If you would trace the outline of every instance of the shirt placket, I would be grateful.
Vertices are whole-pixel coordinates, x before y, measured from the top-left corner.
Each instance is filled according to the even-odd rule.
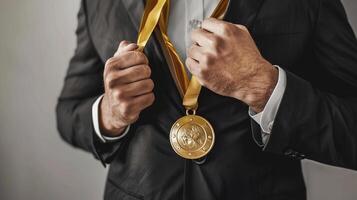
[[[186,51],[191,45],[191,32],[195,29],[201,26],[201,24],[204,18],[204,0],[185,0],[185,10],[186,10],[185,14],[186,20],[185,19],[186,24],[185,39],[185,43]],[[187,69],[188,76],[191,77],[191,74],[190,74]],[[187,51],[186,54],[187,56]]]
[[[200,26],[204,18],[204,1],[202,0],[186,0],[186,35],[185,39],[186,43],[186,49],[190,47],[191,45],[191,33],[192,31]]]

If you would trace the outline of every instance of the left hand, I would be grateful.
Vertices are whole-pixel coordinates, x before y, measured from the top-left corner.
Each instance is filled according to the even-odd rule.
[[[264,108],[277,82],[278,76],[278,70],[262,57],[255,43],[246,27],[211,18],[203,20],[202,29],[193,30],[191,37],[193,43],[188,52],[188,57],[186,61],[186,65],[191,73],[196,76],[201,84],[214,92],[221,95],[235,98],[244,102],[248,105],[256,112],[261,112]]]

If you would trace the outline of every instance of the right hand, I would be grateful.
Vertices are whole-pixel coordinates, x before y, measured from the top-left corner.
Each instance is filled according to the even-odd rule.
[[[112,58],[108,59],[106,63],[103,76],[105,91],[105,93],[99,107],[99,123],[102,134],[111,137],[120,136],[128,125],[129,125],[135,122],[138,118],[141,111],[153,104],[155,98],[153,92],[154,84],[150,77],[151,73],[150,67],[148,65],[148,60],[144,53],[137,51],[138,46],[134,43],[130,43],[122,40],[117,51]]]

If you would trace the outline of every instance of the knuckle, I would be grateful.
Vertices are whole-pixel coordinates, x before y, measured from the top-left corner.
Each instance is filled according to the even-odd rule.
[[[210,54],[205,54],[202,56],[202,60],[206,67],[207,66],[208,66],[212,64],[214,59],[212,55]]]
[[[200,70],[200,76],[203,77],[207,77],[207,76],[209,72],[208,68],[206,67],[201,67]]]
[[[244,25],[237,25],[239,28],[245,31],[248,31],[248,28]]]
[[[109,84],[113,79],[113,74],[111,73],[107,73],[104,79],[105,84]]]
[[[132,122],[136,121],[139,117],[139,115],[138,114],[135,114],[128,116],[128,121]]]
[[[227,35],[231,34],[232,30],[232,29],[230,24],[223,24],[222,26],[222,30],[223,34]]]
[[[129,69],[131,71],[127,74],[131,75],[135,75],[139,74],[144,73],[142,69],[142,66],[136,66],[138,67],[134,67]]]
[[[154,88],[154,83],[152,79],[149,79],[149,80],[148,86],[150,90],[151,92]]]
[[[152,80],[150,79],[145,79],[147,80],[143,80],[141,83],[142,86],[141,87],[146,91],[152,91],[154,87],[154,84]]]
[[[203,63],[201,64],[207,65],[208,63],[208,59],[209,59],[207,55],[208,54],[204,54],[203,56],[202,54],[202,57],[200,61],[201,62]]]
[[[155,101],[155,97],[154,93],[150,93],[148,96],[148,101],[150,105]]]
[[[109,58],[105,63],[104,70],[104,75],[107,74],[110,69],[113,68],[117,59],[116,59],[113,57]]]
[[[215,36],[210,39],[211,43],[212,46],[215,51],[218,51],[219,50],[222,43],[222,42],[221,38]]]
[[[125,79],[126,74],[121,71],[114,71],[116,72],[112,72],[108,73],[104,80],[104,85],[110,88],[111,89],[113,89],[121,85],[121,79],[122,81],[124,77]]]
[[[122,64],[123,58],[122,60],[122,55],[118,55],[120,56],[110,58],[106,61],[105,66],[105,71],[110,70],[118,66],[121,66]]]
[[[145,76],[146,77],[150,77],[151,75],[151,68],[147,65],[143,65],[142,69],[140,70],[142,70],[141,74],[142,72]]]
[[[114,62],[115,64],[116,59],[113,57],[110,58],[106,61],[105,66],[107,68],[111,68],[109,67],[113,66]]]
[[[211,41],[211,44],[214,49],[217,49],[219,45],[218,38],[216,37],[212,37],[210,41]]]
[[[145,54],[139,51],[134,51],[132,52],[135,60],[139,63],[143,63],[148,64],[148,60]]]
[[[121,110],[125,110],[128,106],[129,108],[129,102],[127,101],[123,101],[125,100],[119,102],[119,103]]]
[[[123,116],[127,117],[129,116],[131,112],[131,108],[129,104],[129,102],[125,101],[121,102],[120,103],[120,109]]]
[[[124,92],[122,90],[118,89],[116,90],[114,90],[113,93],[113,97],[118,100],[121,101],[124,97]],[[125,102],[124,101],[120,103],[123,104],[124,104],[123,107],[124,105],[125,107]]]
[[[130,120],[131,111],[130,107],[125,107],[122,112],[124,116],[128,117],[126,118]]]
[[[112,90],[110,95],[113,99],[118,100],[120,95],[119,96],[119,91],[117,90]]]
[[[113,73],[108,73],[105,78],[105,85],[109,87],[109,88],[113,88],[114,87],[115,75],[114,77]]]

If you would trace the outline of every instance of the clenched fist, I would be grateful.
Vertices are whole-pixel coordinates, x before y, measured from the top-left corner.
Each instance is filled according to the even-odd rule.
[[[186,64],[190,71],[197,77],[201,84],[216,93],[225,96],[229,96],[241,100],[250,106],[254,111],[259,112],[263,109],[277,83],[278,75],[278,70],[262,57],[249,32],[244,26],[234,24],[211,18],[206,20],[202,24],[202,29],[198,29],[192,32],[192,37],[193,44],[188,51],[188,56]]]
[[[138,51],[134,51],[139,47],[135,44],[126,41],[122,41],[113,57],[106,62],[103,77],[104,81],[105,93],[100,105],[99,112],[99,120],[100,128],[104,135],[109,136],[119,136],[125,129],[129,125],[137,120],[141,111],[154,103],[154,95],[152,91],[154,87],[154,82],[150,79],[151,71],[148,65],[148,60],[144,54]]]

